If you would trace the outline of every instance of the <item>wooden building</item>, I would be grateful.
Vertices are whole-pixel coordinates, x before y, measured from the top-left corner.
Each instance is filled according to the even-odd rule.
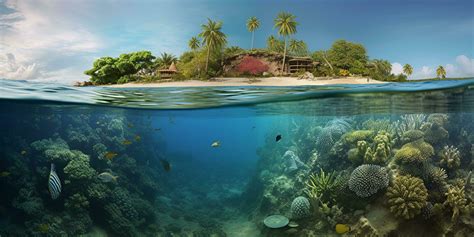
[[[316,62],[313,62],[312,58],[308,57],[289,57],[288,60],[286,71],[287,73],[292,74],[296,73],[300,71],[306,71],[310,72],[314,70],[314,69],[317,64]]]
[[[159,74],[162,80],[163,79],[171,79],[178,71],[174,62],[172,62],[168,69],[166,69],[158,70]]]

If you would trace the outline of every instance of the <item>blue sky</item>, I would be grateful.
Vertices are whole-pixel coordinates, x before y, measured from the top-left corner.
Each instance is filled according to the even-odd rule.
[[[107,0],[98,1],[86,0],[79,1],[41,0],[0,0],[0,77],[16,79],[35,79],[65,81],[74,81],[87,79],[81,72],[91,66],[93,60],[101,56],[116,56],[121,53],[139,50],[150,50],[156,55],[163,51],[178,55],[187,49],[188,39],[200,33],[200,25],[206,22],[207,17],[224,22],[223,31],[227,34],[229,44],[246,48],[250,47],[250,33],[244,28],[247,17],[256,16],[261,20],[261,28],[256,32],[255,47],[264,47],[266,37],[276,33],[272,21],[279,12],[286,11],[296,15],[299,23],[295,38],[304,40],[311,50],[328,49],[334,40],[343,39],[364,44],[371,58],[383,58],[392,62],[394,72],[398,72],[402,64],[409,63],[415,67],[414,79],[433,76],[435,68],[439,65],[446,66],[449,76],[474,76],[474,8],[472,0],[428,0],[406,1],[380,0],[234,0],[183,0],[143,1]]]

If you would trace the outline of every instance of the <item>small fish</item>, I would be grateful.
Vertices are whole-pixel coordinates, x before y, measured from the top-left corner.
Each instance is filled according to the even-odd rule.
[[[137,135],[134,137],[135,141],[139,142],[137,141],[141,141],[141,136]]]
[[[283,137],[279,134],[278,134],[275,139],[276,142],[280,141],[282,138]]]
[[[105,153],[104,157],[108,160],[110,160],[110,161],[118,155],[118,154],[114,152],[110,152],[110,151],[106,153]]]
[[[4,172],[0,172],[0,177],[6,177],[10,175],[11,173],[7,171],[2,171]]]
[[[51,164],[48,186],[49,191],[53,200],[58,198],[61,192],[61,182],[55,170],[55,165],[53,164]]]
[[[125,140],[121,143],[124,145],[130,145],[133,143],[129,140]]]
[[[214,148],[219,147],[220,147],[221,144],[220,141],[216,140],[218,141],[214,141],[211,145],[211,147],[216,147]]]
[[[27,151],[26,150],[22,150],[20,154],[22,155],[26,155],[27,153]]]
[[[350,231],[351,231],[351,229],[349,225],[345,224],[336,224],[335,229],[336,233],[339,234],[344,234]]]
[[[167,172],[169,172],[171,169],[171,164],[169,163],[170,162],[164,159],[160,159],[160,161],[164,170]]]
[[[154,131],[160,131],[162,129],[160,128],[155,128]]]
[[[109,172],[104,172],[100,174],[99,173],[98,177],[101,181],[105,183],[112,182],[116,182],[118,177],[113,175]]]

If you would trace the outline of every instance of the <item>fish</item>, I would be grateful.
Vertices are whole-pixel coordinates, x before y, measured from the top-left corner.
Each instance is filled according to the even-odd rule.
[[[219,147],[220,147],[221,144],[220,141],[217,140],[215,141],[211,144],[211,147],[216,147],[214,148]]]
[[[121,143],[124,145],[130,145],[133,143],[129,140],[125,140]]]
[[[27,151],[25,150],[23,150],[19,153],[22,155],[26,155],[27,153]]]
[[[350,231],[351,231],[351,229],[349,225],[345,224],[336,224],[335,229],[336,233],[339,234],[344,234]]]
[[[279,134],[278,134],[275,139],[276,142],[280,141],[282,138],[283,137]]]
[[[118,155],[117,153],[109,151],[110,152],[105,153],[104,157],[108,160],[110,160],[110,161]]]
[[[169,172],[171,169],[171,164],[165,159],[160,159],[160,161],[164,170],[167,172]]]
[[[141,136],[137,135],[134,137],[135,141],[139,142],[137,141],[141,141]]]
[[[98,175],[99,180],[100,180],[105,183],[112,182],[116,182],[118,177],[119,176],[115,176],[109,172],[104,172]]]
[[[49,175],[48,188],[52,199],[54,200],[58,198],[61,192],[61,182],[55,170],[55,165],[53,164],[51,164],[50,174]]]
[[[0,177],[6,177],[10,175],[11,173],[7,171],[2,171],[4,172],[0,172]]]

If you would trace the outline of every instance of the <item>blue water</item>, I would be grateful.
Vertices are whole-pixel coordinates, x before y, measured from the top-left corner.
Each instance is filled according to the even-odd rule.
[[[393,127],[396,122],[414,114],[422,116],[425,123],[441,114],[449,118],[443,126],[450,135],[440,142],[435,141],[431,143],[436,153],[429,163],[441,167],[438,155],[446,145],[455,145],[462,154],[459,170],[447,170],[449,186],[457,178],[464,178],[471,168],[474,149],[474,79],[429,82],[291,87],[221,87],[199,88],[137,88],[129,89],[98,87],[80,88],[23,81],[0,80],[0,187],[4,194],[0,195],[0,236],[48,236],[89,234],[96,236],[307,236],[314,234],[335,234],[334,223],[319,214],[296,221],[300,227],[271,229],[263,225],[263,218],[273,214],[281,214],[291,219],[290,203],[298,196],[305,196],[305,185],[310,173],[319,173],[321,168],[341,175],[352,172],[357,165],[350,163],[345,154],[333,154],[323,148],[318,140],[331,122],[350,124],[344,133],[366,129],[365,121],[385,121]],[[377,209],[384,197],[382,192],[376,198],[329,204],[343,206],[343,214],[333,219],[356,228],[359,217],[353,212],[367,207],[354,204],[359,201]],[[86,177],[75,179],[66,167],[79,157],[68,158],[67,153],[76,150],[89,157],[80,171],[90,169],[93,173]],[[56,164],[63,186],[60,199],[52,200],[47,190],[47,181],[51,162]],[[289,172],[284,153],[292,150],[308,167]],[[105,171],[118,176],[117,182],[103,182],[97,176]],[[38,141],[54,140],[52,147],[37,148]],[[402,145],[394,141],[390,161]],[[116,157],[108,160],[102,155],[107,151],[117,153]],[[409,228],[404,232],[401,224],[391,233],[411,233]],[[411,223],[429,226],[431,222],[420,223],[417,216]],[[103,193],[100,198],[90,193],[90,188]],[[167,172],[161,160],[168,161],[172,168]],[[444,202],[431,196],[428,201],[435,204]],[[311,162],[314,152],[320,157],[315,164]],[[96,151],[99,143],[105,147],[101,154]],[[64,148],[57,139],[63,139],[69,148]],[[79,196],[87,200],[87,204],[74,198]],[[467,189],[467,203],[473,203]],[[215,141],[221,142],[219,147],[210,146]],[[371,216],[370,208],[362,215]],[[277,135],[283,136],[281,141],[275,141]],[[471,156],[469,144],[473,144],[473,152]],[[340,133],[335,139],[334,143],[342,137]],[[50,155],[61,150],[58,156]]]

